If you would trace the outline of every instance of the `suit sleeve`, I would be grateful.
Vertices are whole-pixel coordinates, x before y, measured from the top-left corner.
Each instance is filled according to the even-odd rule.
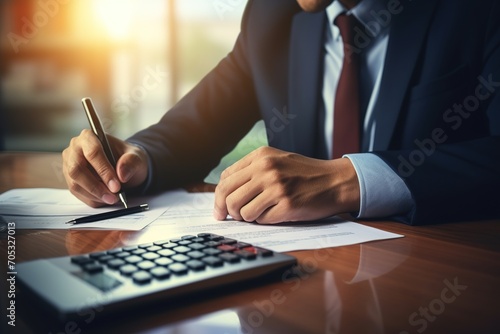
[[[414,151],[386,152],[375,152],[382,159],[398,173],[403,174],[402,178],[406,183],[410,191],[415,204],[413,209],[406,217],[399,219],[403,222],[412,225],[420,225],[449,222],[499,218],[500,206],[500,136],[492,136],[457,144],[443,145],[437,148],[434,153],[427,157],[424,163],[411,169],[404,169],[402,161],[409,161]]]
[[[155,124],[131,137],[128,141],[141,146],[147,151],[151,162],[150,169],[148,192],[183,186],[192,182],[200,182],[217,165],[222,157],[232,149],[260,118],[245,49],[245,27],[251,6],[249,1],[242,23],[242,30],[232,51],[184,97]]]
[[[495,219],[500,218],[500,66],[500,24],[498,20],[499,4],[495,3],[492,9],[485,40],[482,69],[480,76],[483,86],[481,92],[490,92],[491,94],[481,109],[473,112],[485,112],[488,117],[490,133],[474,140],[438,145],[429,144],[426,150],[416,148],[412,150],[375,152],[380,157],[404,180],[410,191],[415,204],[413,210],[405,217],[401,219],[405,224],[418,225],[457,221],[469,221],[483,219]],[[470,98],[475,98],[472,93]],[[464,125],[467,120],[463,119]]]

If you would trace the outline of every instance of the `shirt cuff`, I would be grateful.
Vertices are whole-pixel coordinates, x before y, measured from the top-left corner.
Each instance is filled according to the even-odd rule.
[[[370,153],[361,153],[359,154],[350,154],[343,156],[349,158],[353,165],[357,174],[360,188],[360,209],[357,218],[374,218],[404,216],[410,213],[414,205],[410,192],[404,181],[379,157]]]

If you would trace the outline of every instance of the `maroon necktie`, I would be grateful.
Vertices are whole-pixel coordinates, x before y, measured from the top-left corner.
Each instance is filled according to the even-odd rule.
[[[355,153],[360,151],[360,129],[359,74],[359,55],[354,50],[354,26],[357,22],[356,18],[352,15],[347,15],[344,13],[338,16],[334,22],[339,29],[343,42],[344,55],[343,64],[337,89],[334,105],[333,151],[333,158],[339,158],[348,153]]]

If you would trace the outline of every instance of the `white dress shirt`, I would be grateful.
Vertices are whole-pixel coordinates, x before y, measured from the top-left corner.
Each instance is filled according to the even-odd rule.
[[[369,151],[373,150],[373,139],[377,130],[376,121],[372,119],[374,106],[378,96],[389,36],[390,20],[382,21],[373,14],[383,10],[387,10],[387,0],[364,0],[349,11],[338,1],[334,1],[326,10],[329,22],[324,47],[324,78],[322,91],[325,110],[325,126],[324,131],[326,148],[331,156],[333,141],[334,106],[335,94],[342,67],[344,54],[342,38],[338,29],[333,23],[336,17],[342,13],[347,12],[355,16],[365,27],[356,32],[358,39],[354,46],[353,52],[359,52],[361,58],[360,79],[360,103],[361,109],[366,111],[363,123],[364,134],[370,137]],[[368,153],[357,153],[343,156],[350,159],[357,173],[360,186],[360,210],[357,218],[370,218],[400,216],[410,212],[414,204],[409,190],[403,180],[378,156]]]

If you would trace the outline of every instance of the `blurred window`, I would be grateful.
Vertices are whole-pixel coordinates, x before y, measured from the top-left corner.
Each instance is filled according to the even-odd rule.
[[[230,51],[239,32],[240,22],[246,0],[96,0],[82,1],[44,0],[14,1],[0,0],[1,12],[0,20],[2,40],[0,47],[2,61],[0,65],[0,149],[15,151],[60,151],[66,147],[70,139],[88,126],[80,101],[85,96],[92,97],[107,131],[122,139],[155,122],[183,95],[188,91]],[[225,159],[219,170],[256,147],[266,143],[262,125],[258,125],[246,139]]]

